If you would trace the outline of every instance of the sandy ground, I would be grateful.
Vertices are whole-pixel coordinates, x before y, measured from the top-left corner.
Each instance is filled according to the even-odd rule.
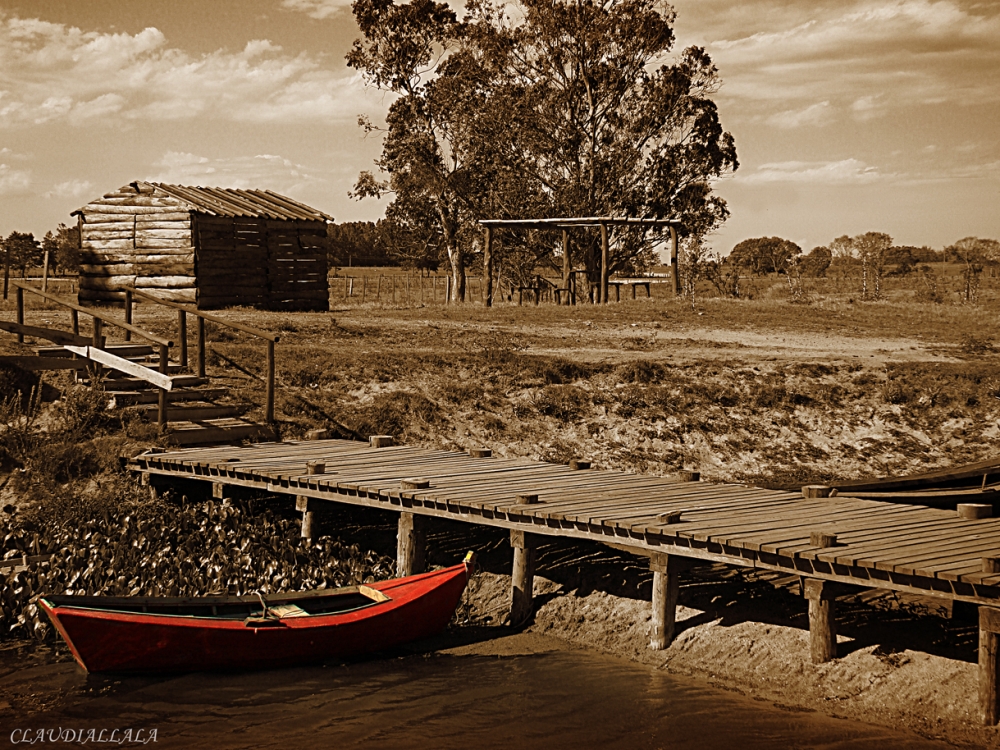
[[[677,608],[678,634],[669,648],[661,652],[648,650],[649,602],[595,591],[584,596],[562,591],[556,583],[536,577],[535,596],[541,603],[531,624],[516,634],[441,649],[446,653],[504,655],[537,653],[560,648],[587,648],[679,674],[704,679],[718,687],[743,693],[779,706],[817,710],[828,715],[909,731],[964,747],[1000,747],[1000,729],[981,727],[976,716],[978,668],[975,664],[911,650],[883,654],[879,646],[862,647],[827,664],[813,665],[808,658],[808,633],[801,629],[755,621],[727,624],[724,619],[684,605]],[[500,619],[509,602],[510,577],[482,572],[472,582],[465,598],[470,617]],[[851,641],[841,635],[841,644]]]

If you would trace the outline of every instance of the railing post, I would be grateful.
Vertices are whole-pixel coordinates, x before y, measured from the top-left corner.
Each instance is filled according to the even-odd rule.
[[[24,290],[19,286],[17,286],[15,294],[16,298],[16,304],[17,322],[20,326],[24,324]],[[18,343],[24,344],[24,337],[23,333],[17,333],[17,339]]]
[[[197,358],[198,378],[206,378],[206,326],[204,318],[197,316]]]
[[[267,340],[267,365],[266,396],[266,412],[265,419],[269,424],[274,422],[274,392],[275,370],[275,346],[274,341]]]
[[[125,322],[131,325],[133,321],[133,295],[131,290],[125,290]],[[131,341],[131,331],[125,330],[125,341]]]
[[[161,435],[165,433],[168,421],[167,414],[167,390],[160,387],[158,397],[158,430]],[[158,369],[161,374],[168,374],[169,354],[168,346],[161,344],[159,348],[159,358]]]
[[[97,349],[103,349],[102,335],[103,323],[98,317],[92,317],[92,334],[91,347]],[[92,381],[101,375],[102,370],[100,365],[95,362],[90,366],[91,379]]]
[[[103,348],[102,334],[103,328],[103,322],[101,319],[94,317],[93,320],[92,347],[99,349]]]
[[[188,364],[187,330],[186,317],[186,312],[183,310],[178,310],[178,327],[180,343],[180,352],[179,357],[181,366],[186,369]]]
[[[79,318],[78,311],[74,309],[71,309],[71,322],[74,335],[79,335],[80,331],[79,324]]]

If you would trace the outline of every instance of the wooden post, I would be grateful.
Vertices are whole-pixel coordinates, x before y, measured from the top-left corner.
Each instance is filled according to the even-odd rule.
[[[376,301],[380,301],[381,288],[382,282],[382,276],[380,273],[378,277],[377,288],[377,292]]]
[[[678,269],[678,240],[676,228],[672,225],[669,226],[671,241],[670,260],[671,258],[671,278],[674,295],[680,295],[681,291]]]
[[[445,304],[450,304],[451,300],[452,278],[450,272],[446,278],[446,285]]]
[[[600,226],[601,236],[601,265],[600,288],[599,292],[600,296],[600,302],[605,305],[608,301],[608,286],[609,270],[608,272],[609,258],[608,233],[606,224],[602,223]]]
[[[24,291],[19,285],[15,290],[16,304],[16,318],[18,325],[24,325]],[[24,337],[23,333],[17,333],[17,339],[18,343],[24,343]]]
[[[509,622],[514,627],[519,627],[531,616],[533,605],[533,580],[535,564],[535,551],[536,537],[533,533],[516,530],[510,530],[510,543],[514,551],[513,560],[511,606]]]
[[[569,238],[568,230],[562,229],[562,246],[563,252],[562,273],[563,281],[562,285],[565,291],[565,301],[560,300],[564,305],[570,305],[570,295],[569,290],[570,286],[571,264]]]
[[[265,421],[271,425],[274,421],[274,398],[275,368],[275,346],[273,341],[267,340],[267,369],[266,392],[266,406]]]
[[[533,605],[533,580],[535,565],[535,547],[538,539],[535,534],[519,530],[510,530],[510,543],[514,551],[513,560],[511,606],[509,622],[514,627],[519,627],[531,616]],[[518,494],[515,502],[518,506],[538,503],[538,494]]]
[[[204,318],[197,316],[197,358],[198,378],[206,378],[206,323]]]
[[[493,303],[493,257],[492,248],[493,232],[492,227],[486,226],[483,260],[484,274],[484,303],[486,307],[491,307]]]
[[[79,335],[80,332],[79,327],[79,317],[77,309],[71,309],[71,324],[73,331],[74,335]]]
[[[310,503],[310,497],[298,495],[296,498],[296,510],[302,513],[302,522],[300,536],[301,538],[310,540],[314,538],[315,532],[315,519],[314,512]]]
[[[362,305],[366,302],[367,278],[367,274],[362,277],[363,282],[362,291]]]
[[[8,298],[10,267],[10,250],[5,246],[4,274],[3,293],[3,298],[6,302]]]
[[[998,707],[998,654],[1000,643],[1000,610],[991,607],[979,606],[979,699],[981,720],[984,725],[993,726],[997,724],[1000,714]]]
[[[397,577],[404,577],[424,572],[425,566],[426,533],[425,526],[425,518],[409,512],[401,512],[398,520],[397,543]]]
[[[43,268],[42,291],[45,292],[47,291],[47,284],[49,272],[50,252],[49,250],[45,250],[44,253]]]
[[[806,579],[804,585],[804,595],[809,601],[808,610],[810,633],[810,651],[811,659],[814,664],[824,663],[837,657],[837,647],[834,596],[830,582],[818,579]]]
[[[131,325],[133,321],[133,294],[131,290],[125,290],[125,300],[124,304],[125,308],[125,322]],[[125,341],[131,341],[131,331],[125,330]]]
[[[158,430],[161,435],[166,432],[168,422],[167,413],[167,390],[160,388],[158,395]],[[159,365],[158,369],[161,374],[168,374],[169,350],[166,345],[160,345],[159,350]]]
[[[103,323],[101,319],[95,317],[93,318],[92,339],[91,344],[93,348],[99,349],[103,348],[102,334],[103,328]]]
[[[181,366],[186,369],[188,365],[188,352],[187,335],[186,312],[183,310],[178,310],[178,334],[180,346],[180,352],[179,357]]]
[[[650,568],[653,572],[652,613],[649,648],[655,650],[663,650],[672,642],[675,632],[675,621],[679,590],[679,577],[680,557],[663,553],[653,553],[650,557]]]

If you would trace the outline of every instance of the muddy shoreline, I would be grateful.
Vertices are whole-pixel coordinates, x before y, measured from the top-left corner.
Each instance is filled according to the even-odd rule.
[[[678,635],[666,651],[648,650],[650,601],[595,591],[581,595],[549,580],[536,578],[535,593],[540,603],[530,624],[518,633],[468,645],[441,646],[446,653],[500,655],[556,648],[587,649],[640,663],[789,709],[821,712],[826,715],[913,733],[963,747],[1000,747],[1000,730],[979,725],[977,715],[978,666],[969,660],[877,644],[856,646],[850,636],[839,636],[841,658],[820,666],[809,662],[808,629],[769,622],[768,612],[759,612],[759,619],[728,618],[712,611],[681,605],[677,610]],[[472,615],[495,616],[506,603],[511,579],[503,575],[482,572],[470,587],[467,598]]]

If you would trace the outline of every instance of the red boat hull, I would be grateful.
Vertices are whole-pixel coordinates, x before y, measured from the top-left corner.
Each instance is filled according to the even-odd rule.
[[[39,601],[83,668],[89,672],[170,672],[274,668],[370,653],[437,634],[444,629],[454,613],[468,580],[468,567],[464,564],[410,577],[370,584],[370,588],[384,592],[391,600],[349,612],[284,619],[278,625],[256,627],[239,620],[214,620],[203,617],[164,616],[55,605],[43,599]]]

